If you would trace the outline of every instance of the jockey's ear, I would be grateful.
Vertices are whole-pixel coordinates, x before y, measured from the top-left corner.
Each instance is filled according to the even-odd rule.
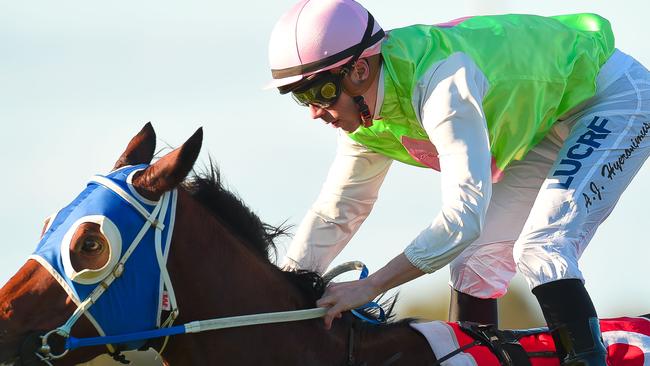
[[[149,164],[153,157],[155,151],[156,139],[156,134],[150,122],[148,122],[137,135],[132,138],[127,147],[115,164],[112,170],[115,170],[128,165]]]
[[[132,181],[134,186],[138,192],[148,199],[156,201],[166,192],[174,188],[184,180],[187,175],[192,169],[201,149],[203,133],[200,127],[182,146],[174,150],[160,159],[143,171],[136,173]]]

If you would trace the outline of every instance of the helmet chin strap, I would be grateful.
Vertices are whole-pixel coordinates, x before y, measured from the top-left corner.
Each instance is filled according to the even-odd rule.
[[[379,65],[372,67],[372,61],[367,61],[371,71],[369,76],[364,83],[362,83],[360,90],[355,90],[354,94],[347,92],[344,85],[343,90],[350,95],[351,95],[354,101],[357,106],[362,122],[362,126],[367,128],[373,125],[373,117],[369,111],[369,107],[364,98],[363,95],[373,84],[381,66]],[[344,74],[345,75],[351,72],[355,65],[356,64],[352,64],[349,68],[343,70]]]
[[[356,104],[359,111],[362,122],[362,126],[367,128],[372,126],[373,122],[372,116],[369,110],[369,108],[362,95],[358,95],[353,97],[353,99]]]

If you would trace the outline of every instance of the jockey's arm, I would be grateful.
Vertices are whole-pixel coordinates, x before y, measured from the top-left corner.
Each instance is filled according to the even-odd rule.
[[[392,159],[374,152],[351,140],[345,132],[340,132],[336,156],[331,166],[326,180],[317,199],[305,216],[300,224],[288,250],[283,266],[287,270],[298,269],[313,270],[321,274],[325,271],[331,262],[344,248],[370,213],[375,202],[381,185],[391,164]]]
[[[420,116],[423,126],[432,142],[438,149],[441,171],[442,208],[431,224],[427,227],[409,244],[404,253],[411,263],[422,271],[429,273],[436,271],[450,262],[480,235],[491,196],[491,158],[487,128],[482,106],[482,100],[488,86],[483,73],[467,55],[459,53],[452,55],[420,80],[420,86],[414,96],[414,104]]]

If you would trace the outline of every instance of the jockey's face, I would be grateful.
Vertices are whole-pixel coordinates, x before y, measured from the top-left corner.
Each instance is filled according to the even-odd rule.
[[[362,95],[368,105],[370,114],[374,114],[374,106],[377,95],[378,71],[380,67],[380,60],[378,56],[373,56],[374,60],[361,59],[354,63],[351,71],[341,75],[342,69],[338,67],[310,77],[307,84],[296,88],[297,90],[292,91],[294,99],[300,104],[309,108],[312,119],[320,119],[336,128],[340,128],[349,133],[355,132],[361,126],[362,122],[359,107],[351,95]],[[374,66],[374,72],[371,72],[371,62]]]
[[[320,107],[312,104],[309,105],[310,114],[312,119],[320,119],[333,127],[341,129],[349,133],[354,132],[361,124],[361,120],[359,110],[352,97],[343,92],[335,103],[327,108]]]

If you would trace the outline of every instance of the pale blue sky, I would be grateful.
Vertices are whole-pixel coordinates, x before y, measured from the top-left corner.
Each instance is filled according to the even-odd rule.
[[[152,121],[162,144],[179,145],[201,125],[206,136],[201,161],[207,162],[208,153],[219,163],[226,181],[266,222],[297,224],[317,194],[335,150],[335,130],[308,119],[307,111],[274,91],[261,90],[270,76],[267,60],[267,40],[275,20],[294,2],[288,0],[223,2],[209,1],[107,1],[55,1],[3,2],[0,6],[0,162],[3,168],[0,190],[3,194],[0,227],[1,236],[0,284],[4,284],[35,248],[43,219],[70,201],[82,189],[90,175],[108,171],[132,135],[147,121]],[[650,170],[646,165],[628,189],[610,218],[602,225],[585,254],[581,264],[601,317],[650,312],[647,262],[650,242],[647,236]],[[436,23],[468,15],[514,12],[547,15],[577,12],[597,12],[611,19],[619,48],[650,66],[647,17],[650,7],[646,1],[467,1],[439,2],[419,0],[383,1],[362,1],[385,29],[416,23]],[[401,251],[436,214],[440,206],[438,177],[430,171],[394,164],[384,185],[376,209],[336,263],[359,258],[375,270]],[[447,268],[404,287],[402,301],[447,294]]]

